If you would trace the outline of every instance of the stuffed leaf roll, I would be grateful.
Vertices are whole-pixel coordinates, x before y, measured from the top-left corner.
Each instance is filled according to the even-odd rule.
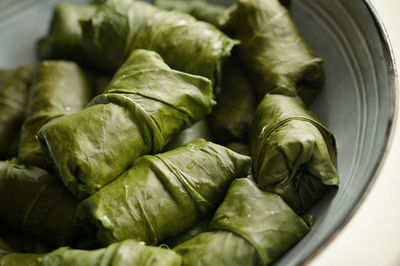
[[[302,213],[314,204],[314,202],[322,196],[328,187],[339,185],[339,180],[336,168],[336,146],[334,136],[319,121],[315,114],[307,111],[301,101],[297,98],[280,95],[271,95],[267,94],[256,110],[256,115],[253,127],[251,141],[251,149],[254,174],[259,187],[265,190],[277,193],[298,213]]]
[[[240,40],[241,44],[237,49],[237,54],[246,68],[253,85],[261,98],[267,93],[277,88],[283,88],[290,91],[296,91],[306,104],[310,104],[320,90],[324,80],[324,72],[321,65],[322,59],[316,57],[311,49],[304,40],[290,16],[287,9],[280,4],[278,0],[239,0],[235,8],[231,9],[229,14],[226,14],[222,22],[222,29],[231,36]]]
[[[24,119],[26,104],[28,100],[31,80],[32,76],[32,69],[28,66],[22,66],[16,70],[8,73],[4,78],[4,82],[0,86],[0,159],[8,159],[11,157],[16,155],[18,146],[20,129]]]
[[[14,159],[13,160],[0,162],[0,214],[1,212],[0,221],[16,231],[29,233],[45,240],[49,243],[55,245],[62,245],[74,239],[75,235],[73,224],[77,202],[73,196],[69,193],[58,179],[47,172],[39,168],[22,164],[18,160]]]
[[[56,167],[67,188],[79,198],[83,198],[93,193],[117,177],[130,167],[136,158],[143,155],[160,152],[173,136],[196,121],[201,119],[210,112],[214,104],[211,83],[208,79],[176,71],[169,68],[156,53],[145,50],[135,50],[127,61],[119,70],[114,77],[105,93],[96,97],[85,110],[53,120],[42,128],[39,133],[39,140]]]
[[[241,265],[267,265],[306,235],[310,229],[304,221],[276,194],[261,191],[250,179],[240,178],[232,183],[223,202],[216,212],[210,224],[209,232],[202,233],[173,249],[182,256],[183,265],[224,265],[228,266]]]
[[[29,102],[27,113],[23,126],[18,158],[25,163],[38,166],[42,168],[48,168],[43,156],[41,147],[36,135],[42,126],[55,118],[82,110],[90,100],[91,94],[91,89],[89,86],[88,81],[80,67],[73,62],[61,61],[42,61],[39,66]]]
[[[62,2],[57,5],[54,11],[50,30],[51,34],[46,38],[39,41],[38,48],[39,55],[43,58],[48,59],[67,59],[71,60],[79,58],[84,58],[84,54],[81,47],[82,37],[82,31],[80,21],[92,16],[97,12],[97,5],[75,5],[70,3]]]
[[[89,233],[92,229],[97,232],[97,237],[104,244],[115,242],[130,238],[154,245],[165,239],[179,235],[194,226],[199,219],[207,215],[211,210],[216,208],[222,199],[226,190],[234,178],[247,176],[251,162],[250,157],[239,155],[224,147],[202,140],[198,140],[171,151],[153,156],[144,156],[138,159],[132,167],[117,179],[100,190],[90,197],[79,204],[77,216],[79,223],[86,227]],[[85,224],[91,219],[97,228]]]
[[[162,248],[146,246],[142,243],[137,242],[133,240],[127,240],[122,242],[111,244],[106,248],[94,250],[77,250],[66,247],[60,248],[38,259],[38,263],[37,266],[77,266],[81,265],[88,266],[95,266],[99,265],[112,266],[125,266],[130,265],[145,266],[177,266],[181,265],[181,257],[174,252],[174,251]]]
[[[133,49],[145,49],[152,50],[160,54],[168,65],[175,69],[192,74],[199,75],[209,78],[213,83],[218,84],[222,60],[230,55],[230,50],[237,43],[210,24],[197,21],[192,16],[178,12],[163,10],[144,2],[127,0],[109,0],[98,5],[95,14],[84,19],[77,15],[72,15],[68,17],[58,17],[55,23],[67,24],[62,20],[79,20],[82,31],[79,47],[84,57],[79,56],[75,59],[89,64],[103,71],[112,72],[118,69],[129,56]],[[52,44],[53,35],[62,36],[62,32],[55,25],[46,40],[40,42],[38,51],[48,51],[48,53],[41,53],[41,57],[52,56],[60,49]],[[70,47],[63,47],[64,51]],[[75,51],[71,50],[70,55]],[[80,10],[79,6],[75,7]]]

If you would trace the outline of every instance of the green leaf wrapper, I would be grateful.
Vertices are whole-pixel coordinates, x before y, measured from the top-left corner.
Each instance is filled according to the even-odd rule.
[[[79,224],[85,225],[90,218],[98,228],[93,228],[97,233],[98,239],[105,244],[130,238],[154,245],[165,239],[177,236],[194,226],[201,217],[205,217],[211,210],[216,208],[225,194],[226,190],[234,178],[247,176],[251,162],[250,157],[237,154],[227,148],[202,140],[198,140],[179,148],[159,155],[140,157],[132,167],[117,179],[90,197],[79,204],[77,216]],[[87,231],[92,230],[88,225]]]
[[[267,265],[293,245],[302,239],[310,230],[306,223],[277,195],[259,190],[253,181],[241,178],[232,182],[225,199],[214,215],[209,228],[210,232],[202,233],[173,249],[182,256],[183,265],[224,265],[228,266],[241,265]]]
[[[222,73],[221,91],[218,100],[218,104],[210,117],[210,127],[214,136],[215,136],[219,143],[228,143],[234,141],[242,141],[247,140],[249,128],[251,125],[255,111],[256,101],[254,93],[248,81],[238,63],[233,60],[230,60],[224,65]]]
[[[210,112],[214,104],[211,83],[208,79],[176,71],[169,68],[155,52],[143,50],[135,50],[127,61],[119,70],[114,77],[105,93],[96,97],[86,109],[80,112],[53,120],[44,126],[39,133],[39,140],[56,167],[67,188],[79,198],[83,198],[93,193],[116,178],[131,166],[135,159],[142,155],[158,153],[177,133],[201,119]]]
[[[56,55],[59,49],[63,51],[72,50],[68,54],[73,55],[78,46],[80,50],[75,59],[107,72],[113,72],[124,63],[133,49],[145,49],[152,50],[160,54],[168,65],[175,69],[192,74],[199,75],[209,78],[214,84],[218,84],[221,66],[223,59],[229,56],[232,48],[237,42],[232,40],[213,26],[207,23],[197,21],[192,16],[178,12],[163,10],[141,1],[121,0],[109,0],[98,6],[95,14],[84,19],[79,15],[57,16],[63,6],[57,8],[55,24],[50,32],[48,37],[39,43],[39,51],[49,51],[39,53],[43,57]],[[74,50],[69,46],[59,47],[51,42],[56,36],[62,36],[66,33],[63,39],[69,38],[70,32],[74,30],[78,19],[81,25],[82,34],[78,45],[74,46]],[[73,29],[57,27],[57,24],[68,25],[64,20],[68,20],[70,25],[74,25]],[[76,6],[77,12],[80,13],[81,6]],[[69,22],[75,18],[74,24]],[[85,54],[82,58],[79,53]]]
[[[77,202],[73,196],[69,193],[58,179],[47,172],[39,168],[22,164],[18,160],[14,159],[13,160],[0,162],[0,213],[1,211],[0,221],[16,231],[29,233],[45,240],[51,244],[60,246],[73,240],[75,231],[74,230],[73,223]]]
[[[40,258],[38,262],[37,266],[67,266],[78,265],[93,266],[97,265],[118,266],[135,265],[139,266],[143,265],[150,266],[177,266],[181,265],[181,257],[171,250],[155,247],[146,246],[133,240],[127,240],[122,242],[111,244],[106,248],[88,251],[72,249],[66,247],[58,249]]]
[[[33,87],[24,124],[23,123],[21,140],[19,150],[18,158],[25,163],[41,167],[42,168],[49,168],[43,155],[41,146],[36,136],[40,128],[45,124],[55,118],[74,113],[83,109],[91,99],[91,89],[89,86],[88,81],[80,67],[73,62],[61,61],[44,61],[39,64],[36,76],[35,83]]]
[[[310,207],[324,194],[328,187],[339,185],[339,179],[336,168],[336,146],[334,136],[319,121],[315,114],[307,111],[299,99],[280,95],[271,95],[267,94],[257,108],[251,139],[251,150],[253,161],[253,168],[255,177],[260,188],[279,194],[297,213],[302,213]]]
[[[296,92],[308,106],[319,92],[323,84],[324,78],[324,72],[321,65],[322,59],[316,57],[311,49],[304,40],[285,7],[280,4],[278,0],[240,0],[234,9],[232,8],[222,21],[222,29],[231,36],[240,40],[241,44],[237,49],[237,54],[247,69],[249,77],[258,93],[261,99],[267,93],[277,88],[283,88],[287,90]]]
[[[226,8],[227,7],[216,4],[210,3],[205,0],[155,0],[154,5],[167,10],[178,10],[191,15],[197,19],[203,21],[207,22],[214,25],[218,25],[218,20],[219,16],[225,12]]]
[[[42,59],[69,59],[71,60],[84,58],[84,54],[81,47],[82,37],[82,31],[80,21],[92,16],[97,12],[97,5],[76,5],[62,2],[57,5],[54,11],[49,36],[40,40],[38,43],[38,53]]]
[[[14,71],[3,73],[3,82],[0,82],[0,159],[9,159],[17,154],[20,129],[24,119],[25,113],[25,109],[28,100],[32,75],[32,69],[28,66],[23,66]]]
[[[6,254],[0,254],[0,265],[3,266],[37,266],[37,259],[44,255],[40,254],[20,253],[8,253]]]

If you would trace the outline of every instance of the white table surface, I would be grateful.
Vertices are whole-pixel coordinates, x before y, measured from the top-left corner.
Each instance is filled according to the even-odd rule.
[[[317,266],[345,266],[349,265],[354,266],[373,266],[400,265],[400,120],[398,115],[395,127],[391,147],[387,153],[387,157],[381,169],[380,174],[360,207],[354,216],[344,228],[337,235],[308,265]],[[396,59],[398,72],[400,72],[400,0],[370,0],[375,7],[384,24],[389,36]]]

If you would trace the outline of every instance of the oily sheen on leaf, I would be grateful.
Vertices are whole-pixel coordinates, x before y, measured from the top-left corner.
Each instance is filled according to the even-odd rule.
[[[251,162],[250,157],[240,155],[222,146],[203,140],[197,140],[193,142],[171,151],[152,156],[148,155],[139,158],[132,167],[118,178],[79,204],[77,216],[79,224],[85,228],[89,235],[97,234],[97,238],[105,245],[110,243],[129,239],[133,239],[154,245],[165,239],[177,236],[194,226],[201,218],[217,207],[222,200],[229,185],[235,178],[247,176]]]
[[[129,168],[138,157],[147,154],[154,154],[160,152],[164,147],[177,133],[201,119],[210,112],[214,104],[211,83],[208,79],[173,70],[163,62],[162,58],[154,52],[145,50],[135,50],[114,76],[106,91],[93,99],[88,108],[76,113],[58,118],[46,124],[39,132],[38,136],[47,155],[55,166],[64,183],[71,192],[79,198],[85,198],[113,180]]]

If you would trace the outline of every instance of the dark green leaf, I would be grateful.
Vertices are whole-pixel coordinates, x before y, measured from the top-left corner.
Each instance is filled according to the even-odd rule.
[[[182,256],[184,265],[224,265],[228,266],[239,265],[267,265],[306,235],[310,229],[304,221],[276,194],[261,191],[250,179],[239,178],[232,183],[223,202],[214,215],[209,228],[210,232],[200,234],[183,244],[173,249]]]
[[[39,139],[47,153],[57,168],[60,175],[68,189],[79,198],[92,194],[100,188],[114,179],[130,167],[136,158],[143,155],[160,152],[169,141],[180,131],[203,117],[210,112],[213,105],[211,84],[208,79],[176,71],[169,68],[156,53],[144,50],[135,50],[127,61],[119,70],[114,77],[105,93],[96,97],[87,109],[77,113],[56,119],[45,125],[39,132]]]
[[[10,72],[4,76],[4,81],[0,87],[0,159],[8,159],[11,157],[16,155],[18,146],[20,129],[24,119],[25,109],[28,99],[32,74],[32,69],[28,66],[23,66],[14,71]]]
[[[59,5],[56,10],[54,24],[46,40],[39,43],[41,57],[51,56],[63,58],[63,55],[58,55],[59,51],[80,61],[104,71],[113,72],[127,59],[133,49],[146,49],[155,51],[161,55],[169,66],[175,69],[189,73],[204,76],[210,79],[214,84],[218,84],[222,60],[230,55],[230,51],[236,43],[210,24],[197,21],[192,16],[172,11],[165,11],[144,2],[127,0],[108,0],[104,4],[96,6],[96,13],[82,18],[82,6]],[[65,47],[57,40],[67,40]],[[78,20],[82,27],[77,29]]]
[[[152,156],[145,156],[138,159],[132,168],[127,171],[117,179],[103,188],[93,195],[80,203],[77,216],[81,224],[86,225],[88,220],[92,220],[99,239],[105,244],[130,238],[153,245],[165,239],[179,235],[194,226],[200,218],[206,216],[211,210],[216,208],[225,194],[226,190],[234,178],[247,176],[250,165],[250,157],[239,155],[221,146],[202,140],[198,140],[169,152]],[[88,225],[87,230],[92,230]]]
[[[240,40],[241,44],[237,49],[237,54],[245,66],[253,84],[261,98],[267,93],[276,88],[283,88],[286,90],[297,92],[306,104],[310,103],[318,93],[324,81],[324,72],[321,65],[322,59],[316,57],[311,49],[304,40],[285,7],[280,4],[278,0],[240,0],[235,8],[231,8],[222,21],[222,28],[231,36]]]
[[[17,231],[26,232],[39,237],[54,245],[63,245],[74,238],[74,232],[73,223],[77,201],[68,192],[56,177],[39,168],[22,164],[18,160],[14,159],[13,160],[0,162],[0,213],[1,211],[0,221]]]
[[[25,163],[35,165],[44,168],[48,168],[47,164],[43,156],[41,147],[36,137],[39,130],[43,125],[55,118],[82,110],[87,104],[91,97],[91,89],[83,71],[74,62],[60,61],[42,61],[39,66],[29,102],[27,113],[23,126],[18,158]]]
[[[336,148],[334,136],[319,121],[315,114],[307,111],[299,99],[280,95],[271,95],[267,94],[257,109],[251,139],[251,151],[253,158],[253,169],[258,184],[260,188],[279,194],[297,213],[302,213],[314,204],[325,192],[329,186],[337,186],[339,182],[336,167]]]
[[[122,242],[109,245],[107,248],[89,251],[72,249],[66,247],[58,249],[44,256],[38,260],[38,266],[77,266],[82,265],[89,266],[96,265],[119,266],[135,265],[139,266],[143,265],[150,266],[177,266],[181,265],[181,257],[171,250],[155,247],[146,246],[133,240],[127,240]]]
[[[75,5],[63,2],[57,5],[54,11],[50,30],[51,34],[45,38],[41,39],[38,43],[38,53],[42,59],[72,59],[83,58],[84,56],[81,45],[82,37],[82,31],[80,21],[94,15],[97,10],[97,5]]]

